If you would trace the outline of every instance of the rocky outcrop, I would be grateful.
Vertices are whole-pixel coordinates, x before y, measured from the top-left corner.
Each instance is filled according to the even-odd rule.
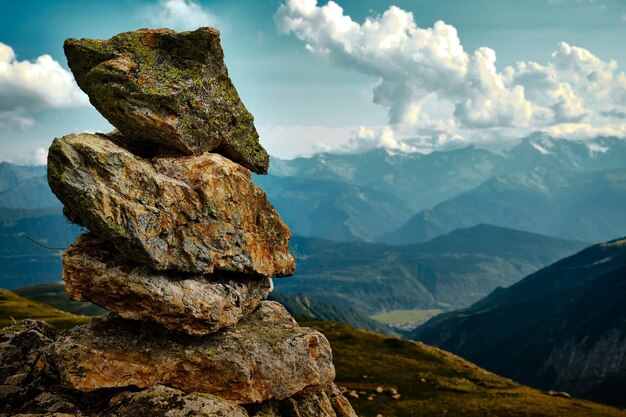
[[[0,330],[0,414],[20,405],[38,394],[44,386],[48,385],[52,379],[52,370],[46,352],[47,346],[51,344],[56,335],[56,331],[50,326],[42,322],[31,320],[25,320],[16,325]]]
[[[77,327],[57,340],[53,347],[53,353],[63,386],[80,391],[91,391],[104,388],[152,387],[159,384],[170,386],[187,392],[201,392],[217,395],[237,403],[254,403],[274,398],[283,399],[301,392],[316,392],[331,385],[335,375],[329,343],[319,332],[299,326],[279,303],[267,301],[254,313],[242,320],[238,325],[205,337],[193,337],[163,330],[151,325],[112,318],[96,319],[89,324]]]
[[[202,335],[214,332],[224,327],[235,325],[240,319],[250,314],[270,293],[271,282],[269,278],[254,276],[240,276],[229,274],[184,274],[177,272],[155,272],[146,266],[129,260],[109,245],[92,234],[78,236],[77,240],[63,255],[65,289],[69,298],[76,301],[90,301],[127,319],[150,321],[155,322],[170,330],[181,331],[194,335]]]
[[[358,417],[345,397],[343,397],[337,387],[334,385],[329,389],[314,395],[302,396],[296,396],[280,401],[269,401],[257,406],[250,407],[250,417],[276,417],[287,416],[310,417]]]
[[[195,31],[178,33],[167,29],[146,29],[119,34],[108,40],[80,39],[67,39],[64,48],[68,63],[79,85],[88,95],[95,108],[130,141],[153,144],[195,155],[208,151],[218,152],[256,173],[266,173],[269,165],[269,157],[259,142],[259,137],[253,123],[253,118],[241,101],[229,77],[224,61],[218,30],[211,28],[202,28]]]
[[[60,389],[59,375],[55,370],[59,356],[53,352],[65,338],[43,322],[28,320],[2,330],[0,334],[0,362],[3,384],[0,389],[4,395],[0,401],[0,416],[119,417],[135,416],[154,417],[220,416],[239,417],[358,417],[333,383],[322,389],[315,390],[311,387],[300,394],[280,400],[273,399],[259,403],[239,405],[221,396],[205,393],[185,391],[157,384],[151,387],[139,390],[135,387],[116,389],[96,390],[89,392]],[[132,323],[121,319],[107,318],[98,321],[116,321],[132,329]],[[291,320],[281,314],[285,323]],[[162,329],[157,332],[172,335]],[[271,303],[278,309],[277,303]]]
[[[290,276],[295,268],[293,258],[289,253],[288,242],[291,235],[287,227],[267,200],[264,192],[253,184],[248,170],[217,154],[207,153],[192,157],[144,159],[115,144],[104,135],[83,133],[55,139],[49,151],[48,164],[48,177],[51,188],[64,205],[64,210],[70,219],[88,228],[97,235],[112,242],[119,251],[158,270],[174,270],[198,273],[209,273],[215,270],[270,276]]]
[[[143,30],[121,34],[109,40],[67,40],[65,47],[71,69],[94,105],[120,130],[109,134],[75,134],[54,140],[48,155],[48,180],[70,220],[90,229],[63,253],[63,277],[69,298],[96,303],[112,313],[58,335],[48,326],[30,320],[0,333],[0,400],[0,415],[28,415],[116,417],[249,416],[355,417],[354,410],[333,384],[335,374],[329,342],[319,331],[299,326],[280,303],[266,300],[272,288],[272,277],[290,276],[296,267],[288,245],[291,233],[261,190],[252,183],[249,169],[265,172],[268,158],[260,146],[252,121],[227,77],[217,31],[209,28],[178,34],[169,30]]]

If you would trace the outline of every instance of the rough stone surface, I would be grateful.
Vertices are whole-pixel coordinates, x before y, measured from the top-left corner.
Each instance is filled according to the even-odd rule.
[[[63,255],[63,277],[68,298],[77,301],[90,301],[127,319],[153,321],[171,330],[184,332],[194,335],[204,335],[235,324],[250,313],[269,295],[271,283],[269,278],[234,274],[200,274],[192,275],[174,272],[156,272],[145,266],[128,260],[108,244],[92,234],[79,236]]]
[[[269,157],[261,145],[251,115],[241,101],[228,75],[220,42],[219,30],[211,28],[201,28],[195,31],[177,33],[168,29],[145,29],[119,34],[108,40],[80,39],[66,39],[64,46],[69,65],[81,89],[86,92],[95,108],[128,138],[180,150],[186,154],[199,154],[209,150],[220,153],[257,173],[267,173]]]
[[[256,312],[245,318],[235,326],[204,337],[195,337],[167,331],[157,326],[110,317],[92,320],[89,324],[77,327],[58,338],[53,347],[54,360],[64,387],[84,391],[90,391],[102,388],[120,388],[133,386],[146,388],[161,384],[189,392],[202,392],[216,395],[238,403],[254,403],[274,398],[283,399],[298,393],[318,392],[331,384],[335,375],[330,345],[322,334],[311,329],[299,327],[280,303],[264,301]]]
[[[192,393],[187,394],[182,391],[162,386],[156,387],[138,392],[125,392],[111,399],[108,409],[97,414],[101,417],[126,417],[130,416],[153,417],[216,417],[220,416],[229,417],[248,417],[246,410],[239,406],[222,398],[208,394]]]
[[[45,385],[50,383],[53,378],[53,373],[45,351],[47,346],[53,342],[56,332],[52,327],[42,322],[31,320],[25,320],[17,324],[0,330],[0,413],[17,407],[39,394]]]
[[[248,406],[250,417],[281,417],[285,416],[310,417],[358,417],[345,397],[344,398],[334,384],[328,389],[315,394],[307,395],[298,395],[279,401],[274,400],[268,401],[259,405]]]
[[[50,148],[48,160],[48,180],[53,191],[65,206],[65,211],[70,219],[88,228],[95,234],[112,242],[119,251],[158,270],[175,270],[198,273],[210,273],[217,270],[269,276],[291,276],[295,267],[294,260],[289,251],[288,243],[291,233],[267,199],[264,192],[252,183],[249,171],[217,154],[207,153],[197,156],[177,158],[156,158],[149,161],[136,156],[109,140],[106,136],[85,133],[56,139]]]

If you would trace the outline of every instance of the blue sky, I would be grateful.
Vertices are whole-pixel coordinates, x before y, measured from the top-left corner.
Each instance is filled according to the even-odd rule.
[[[599,134],[626,135],[626,50],[622,45],[626,35],[626,2],[622,0],[465,0],[357,1],[272,0],[254,1],[198,0],[28,1],[3,3],[0,18],[0,159],[24,163],[42,162],[52,138],[77,131],[107,131],[110,127],[73,85],[61,47],[66,37],[108,38],[120,32],[143,27],[171,27],[180,31],[206,25],[220,28],[228,68],[245,104],[253,112],[263,143],[272,155],[287,157],[321,151],[354,152],[380,147],[410,152],[514,140],[536,130],[580,140]]]

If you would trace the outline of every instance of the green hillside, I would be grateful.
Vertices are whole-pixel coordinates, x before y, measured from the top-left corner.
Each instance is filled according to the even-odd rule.
[[[352,309],[348,309],[314,300],[302,294],[292,295],[286,295],[274,292],[268,298],[284,305],[291,315],[298,320],[319,320],[343,323],[355,328],[366,330],[374,331],[378,333],[389,335],[398,335],[395,331],[380,321],[369,318]]]
[[[14,293],[4,289],[0,289],[0,327],[4,327],[9,326],[22,319],[29,318],[46,321],[59,329],[66,329],[87,322],[91,317],[80,316],[62,311],[45,304],[21,297]]]
[[[24,298],[49,305],[59,310],[79,315],[90,316],[98,316],[106,313],[107,311],[89,302],[79,302],[68,300],[63,283],[62,281],[46,284],[41,284],[20,288],[13,290],[14,293]]]
[[[475,417],[571,417],[626,416],[625,411],[581,400],[561,398],[557,392],[552,395],[519,385],[484,370],[445,351],[419,343],[393,338],[354,329],[342,324],[327,322],[302,322],[301,324],[318,329],[327,336],[333,349],[333,359],[337,372],[337,384],[347,389],[346,395],[353,391],[358,397],[347,395],[360,417],[374,417],[380,414],[386,417],[429,417],[452,416]],[[392,398],[393,389],[398,391],[399,399]],[[382,388],[382,393],[377,392],[378,387]]]
[[[337,374],[336,383],[343,388],[360,417],[374,417],[380,414],[386,417],[438,417],[443,415],[473,417],[533,417],[537,416],[554,417],[613,417],[626,417],[626,412],[602,405],[560,397],[558,393],[551,395],[518,385],[508,380],[485,371],[449,353],[422,344],[355,329],[343,324],[323,321],[301,321],[302,325],[312,327],[324,333],[331,342]],[[60,312],[46,305],[25,299],[5,290],[0,290],[0,328],[13,323],[12,317],[17,320],[29,317],[47,321],[61,329],[85,322],[88,318]]]
[[[540,271],[506,289],[499,289],[467,309],[443,314],[432,319],[416,330],[412,337],[456,353],[488,369],[521,382],[542,388],[564,390],[580,396],[626,407],[623,389],[626,384],[626,358],[624,354],[626,333],[626,238],[604,244],[593,246]]]

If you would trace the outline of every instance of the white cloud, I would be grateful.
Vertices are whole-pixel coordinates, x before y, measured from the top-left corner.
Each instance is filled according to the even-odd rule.
[[[216,24],[216,18],[199,4],[192,0],[162,0],[157,4],[146,8],[143,12],[147,14],[147,17],[151,24],[158,26],[165,27],[177,30],[194,30],[200,27],[211,26]]]
[[[622,132],[620,121],[602,115],[608,106],[614,115],[626,111],[626,75],[618,70],[616,61],[604,61],[587,50],[563,42],[558,45],[549,63],[521,62],[514,67],[507,67],[500,71],[496,65],[496,51],[483,47],[471,53],[465,51],[454,27],[441,21],[428,28],[418,27],[411,13],[393,6],[380,15],[368,17],[361,23],[354,22],[333,0],[320,7],[315,0],[287,0],[278,9],[274,17],[279,32],[293,35],[304,42],[307,50],[340,66],[374,77],[373,102],[387,109],[389,122],[396,132],[410,126],[420,139],[434,144],[464,141],[484,141],[497,136],[523,135],[536,130],[559,132],[575,135],[585,135],[597,132]]]
[[[33,118],[23,114],[25,111],[21,109],[19,110],[0,111],[0,130],[24,130],[29,128],[33,126],[35,122]]]
[[[267,125],[257,125],[262,145],[265,147],[270,155],[284,159],[289,159],[300,156],[307,156],[323,152],[334,150],[341,147],[351,135],[354,128],[350,127],[308,126],[278,126],[266,124]]]
[[[33,61],[22,61],[18,60],[13,49],[8,45],[0,42],[0,119],[17,121],[18,127],[27,127],[28,111],[46,108],[61,108],[83,106],[88,105],[88,100],[86,96],[77,86],[71,73],[65,69],[49,55],[41,55]]]
[[[351,137],[347,143],[336,149],[334,151],[354,153],[365,152],[373,149],[382,148],[390,151],[411,152],[416,152],[417,148],[406,143],[396,139],[395,134],[392,128],[386,127],[375,129],[365,127],[361,127],[352,133]]]
[[[41,147],[40,147],[35,150],[34,154],[33,163],[36,165],[47,165],[48,150]]]

